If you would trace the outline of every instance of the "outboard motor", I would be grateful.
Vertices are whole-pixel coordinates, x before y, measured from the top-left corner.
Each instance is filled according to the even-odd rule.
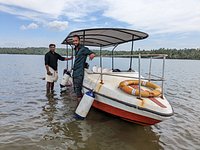
[[[95,98],[95,96],[93,92],[94,91],[87,91],[82,98],[75,112],[75,116],[78,120],[79,119],[83,120],[87,115],[92,105]]]
[[[66,87],[70,77],[71,77],[71,76],[70,72],[66,69],[64,69],[63,74],[62,80],[60,84],[61,92],[62,92],[66,91],[67,87]]]

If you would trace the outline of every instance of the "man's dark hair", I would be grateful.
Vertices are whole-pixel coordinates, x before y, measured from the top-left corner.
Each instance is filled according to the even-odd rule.
[[[74,37],[73,38],[77,37],[79,40],[80,42],[80,36],[76,34],[72,36]]]
[[[52,47],[56,47],[56,45],[54,44],[49,44],[49,48]]]

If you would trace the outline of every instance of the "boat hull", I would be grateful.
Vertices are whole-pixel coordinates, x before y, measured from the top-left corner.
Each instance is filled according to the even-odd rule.
[[[157,123],[161,122],[161,120],[157,120],[149,117],[144,117],[146,116],[139,115],[135,113],[129,112],[125,110],[120,109],[104,103],[100,102],[97,100],[94,101],[92,106],[97,109],[105,112],[115,116],[119,117],[124,120],[138,124],[143,125],[153,125]]]
[[[143,125],[153,125],[169,118],[173,115],[173,110],[171,106],[165,97],[161,98],[162,97],[146,98],[138,99],[136,96],[130,95],[122,91],[118,88],[119,83],[124,80],[126,80],[126,77],[120,77],[122,78],[111,76],[104,76],[104,83],[99,82],[97,85],[96,82],[99,78],[97,74],[92,74],[85,72],[85,76],[83,84],[83,89],[84,93],[88,91],[89,90],[94,90],[95,95],[95,99],[92,106],[107,113],[120,117],[121,119]],[[127,73],[123,73],[123,75],[131,76],[138,76],[138,74],[136,73],[129,74]]]

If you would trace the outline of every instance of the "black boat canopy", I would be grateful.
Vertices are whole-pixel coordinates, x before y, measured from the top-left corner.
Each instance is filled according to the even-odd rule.
[[[81,39],[81,42],[86,46],[104,47],[117,45],[120,44],[132,41],[140,40],[144,39],[148,37],[148,34],[146,33],[134,30],[119,28],[93,28],[91,29],[86,29],[74,31],[70,33],[69,34],[62,43],[63,44],[67,44],[72,45],[73,42],[72,39],[74,35],[79,35]]]

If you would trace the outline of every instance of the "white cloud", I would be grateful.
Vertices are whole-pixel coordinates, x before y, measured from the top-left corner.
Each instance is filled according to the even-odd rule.
[[[106,8],[106,3],[105,5],[104,0],[100,1],[101,0],[75,0],[71,1],[70,0],[67,4],[66,2],[65,8],[62,14],[65,16],[69,17],[68,18],[73,20],[74,19],[82,19],[84,17],[91,17],[90,15],[95,12],[104,10],[105,6]]]
[[[59,1],[51,0],[0,0],[0,10],[7,13],[14,14],[21,18],[30,20],[35,22],[39,24],[47,25],[55,29],[62,30],[67,29],[68,23],[66,23],[71,21],[80,22],[88,21],[98,22],[100,18],[96,17],[96,12],[100,16],[111,18],[118,21],[126,23],[131,28],[143,30],[153,33],[163,33],[184,32],[188,32],[192,31],[196,32],[200,32],[199,23],[200,25],[200,0],[165,0],[167,1],[159,0],[123,0],[125,1],[117,0],[75,0],[57,0]],[[59,22],[55,22],[54,20],[59,20]],[[61,23],[64,21],[65,23]]]
[[[104,16],[113,18],[113,19],[124,22],[128,23],[130,26],[143,29],[161,33],[164,32],[181,32],[196,31],[200,31],[199,25],[200,23],[200,10],[199,12],[200,5],[200,1],[198,0],[165,0],[167,1],[159,0],[124,0],[123,2],[120,0],[105,0],[108,6],[104,13]]]
[[[104,4],[99,2],[98,0],[89,1],[87,0],[60,0],[57,1],[53,0],[20,0],[0,0],[0,11],[4,11],[8,13],[16,13],[16,15],[22,15],[22,16],[30,18],[31,17],[28,16],[32,14],[25,15],[27,14],[20,13],[25,11],[28,12],[33,12],[39,17],[46,19],[52,18],[55,19],[59,18],[61,16],[65,16],[69,18],[70,19],[75,19],[79,18],[79,19],[86,16],[90,13],[99,10],[103,8]],[[1,7],[5,7],[2,10]]]
[[[24,19],[33,21],[44,26],[48,26],[51,28],[59,30],[59,31],[67,29],[69,20],[70,21],[79,22],[84,22],[86,17],[91,13],[101,9],[103,5],[100,5],[97,0],[90,1],[84,0],[81,1],[77,0],[61,0],[57,1],[53,0],[41,0],[43,1],[35,0],[28,0],[30,1],[24,0],[0,0],[0,11],[12,14],[17,16],[21,19]],[[57,20],[59,21],[54,21]],[[23,26],[22,29],[24,28]]]
[[[8,6],[1,5],[1,2],[0,5],[0,11],[2,11],[10,14],[15,15],[21,19],[34,21],[37,22],[41,23],[45,23],[45,19],[46,20],[45,18],[50,18],[46,16],[48,15],[46,15],[42,13],[37,12],[30,10],[25,9],[15,8]]]
[[[68,22],[66,21],[51,21],[53,22],[49,22],[48,25],[49,28],[60,31],[66,30],[68,26]]]
[[[41,13],[50,15],[52,17],[58,17],[61,13],[65,6],[65,4],[69,1],[67,0],[61,0],[57,1],[53,0],[0,0],[0,4],[6,5],[7,6],[11,6],[12,9],[16,9],[13,7],[22,8],[20,9],[25,9]]]
[[[23,25],[19,28],[22,30],[36,29],[39,27],[36,23],[31,23],[27,25]]]

